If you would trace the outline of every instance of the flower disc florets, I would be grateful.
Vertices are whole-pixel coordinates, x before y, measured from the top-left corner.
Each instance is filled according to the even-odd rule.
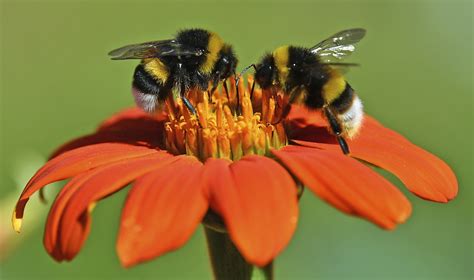
[[[211,93],[195,90],[188,92],[187,97],[197,110],[197,115],[192,115],[183,104],[182,100],[169,98],[166,103],[169,121],[165,123],[165,145],[167,150],[174,154],[185,154],[194,156],[203,161],[210,157],[237,160],[246,155],[267,155],[272,148],[280,148],[287,145],[288,141],[284,125],[280,120],[285,103],[285,99],[282,95],[256,89],[251,93],[252,78],[248,79],[247,87],[243,83],[239,83],[239,91],[236,90],[235,79],[231,78],[227,92],[222,88]]]

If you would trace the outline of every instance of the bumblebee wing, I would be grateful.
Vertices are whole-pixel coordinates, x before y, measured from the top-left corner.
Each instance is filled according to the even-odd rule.
[[[112,60],[137,59],[170,56],[184,56],[189,55],[198,56],[202,55],[206,52],[201,49],[185,45],[180,43],[175,40],[161,40],[129,45],[113,50],[108,53]]]
[[[359,42],[366,34],[366,30],[361,28],[354,28],[341,31],[333,35],[314,46],[309,50],[314,54],[318,56],[323,63],[329,63],[340,60],[348,56],[354,52],[355,48],[355,44]]]
[[[322,64],[330,66],[332,68],[337,69],[341,74],[345,74],[349,72],[352,67],[359,67],[360,65],[356,63],[335,62],[330,62],[328,63],[324,63]]]

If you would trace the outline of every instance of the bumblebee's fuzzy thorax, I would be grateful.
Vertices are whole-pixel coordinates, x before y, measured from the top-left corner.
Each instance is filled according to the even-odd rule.
[[[220,57],[220,53],[224,46],[224,43],[221,37],[216,33],[201,29],[190,29],[188,30],[184,30],[178,33],[177,38],[176,36],[177,41],[183,44],[191,46],[205,50],[205,55],[201,57],[197,64],[198,70],[204,74],[210,75],[215,65]]]
[[[263,88],[267,88],[271,86],[277,86],[283,89],[284,91],[289,92],[302,85],[308,85],[314,78],[319,79],[324,79],[326,75],[326,69],[318,60],[316,56],[312,55],[308,49],[300,47],[290,46],[281,46],[270,54],[265,55],[258,67],[255,76],[256,82]]]
[[[179,31],[177,35],[176,36],[176,40],[181,43],[185,45],[196,47],[202,49],[207,49],[209,39],[212,33],[206,30],[197,28],[192,28],[194,29],[187,29]]]
[[[288,48],[288,62],[286,67],[288,68],[288,73],[284,89],[289,92],[295,88],[299,86],[304,85],[305,90],[308,90],[308,86],[312,83],[316,81],[321,81],[325,80],[327,71],[325,66],[320,63],[317,57],[310,53],[308,49],[300,47],[290,46]]]

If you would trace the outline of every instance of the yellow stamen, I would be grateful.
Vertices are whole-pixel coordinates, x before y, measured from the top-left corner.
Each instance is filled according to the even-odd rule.
[[[268,109],[265,116],[264,121],[268,123],[272,123],[273,122],[273,118],[275,114],[275,101],[274,97],[270,97],[268,101]]]
[[[218,143],[219,155],[220,158],[231,159],[231,150],[230,139],[224,134],[219,134],[217,139]]]
[[[206,128],[208,127],[207,122],[207,112],[203,103],[199,103],[197,108],[199,121],[201,125],[201,127],[205,129]]]
[[[256,140],[255,145],[257,149],[256,148],[256,153],[262,155],[264,154],[265,150],[266,135],[264,129],[258,129],[256,132]]]
[[[175,136],[175,135],[174,131],[169,123],[168,123],[166,124],[165,125],[165,135],[166,141],[165,141],[168,152],[169,151],[174,154],[179,154],[179,152],[175,145],[175,140],[174,142]]]
[[[204,160],[211,157],[217,157],[218,153],[217,146],[217,138],[214,130],[211,130],[207,128],[203,128],[205,129],[202,129],[202,156],[201,156]]]
[[[170,121],[172,121],[176,119],[175,115],[176,115],[175,111],[176,105],[173,98],[168,98],[168,100],[166,102],[166,110],[168,115],[168,119],[169,117]]]
[[[236,83],[235,79],[230,79],[229,98],[229,104],[233,107],[235,107],[236,103],[236,87],[235,83]]]
[[[233,116],[229,107],[227,106],[225,106],[224,109],[225,116],[227,121],[227,124],[230,130],[234,130],[235,128],[235,124]]]
[[[188,129],[186,135],[186,154],[189,155],[194,156],[199,158],[199,144],[197,136],[196,129]]]
[[[217,127],[222,128],[223,128],[224,123],[223,122],[223,109],[222,104],[219,100],[218,102],[216,111],[216,115]]]
[[[236,160],[240,159],[243,155],[242,147],[241,142],[242,144],[241,137],[241,133],[240,131],[236,132],[232,131],[233,132],[229,132],[228,138],[230,139],[232,155],[232,159],[235,160]]]
[[[247,125],[243,122],[239,122],[240,127],[241,125],[242,131],[242,137],[241,135],[242,141],[242,147],[243,155],[248,155],[253,154],[253,144],[251,131]]]
[[[252,118],[253,114],[252,104],[249,97],[246,95],[245,95],[242,100],[241,104],[242,110],[242,114],[246,122],[250,122],[251,118]]]
[[[176,124],[174,125],[175,137],[176,139],[175,144],[177,148],[180,152],[184,152],[185,150],[185,132],[184,128],[185,124]]]
[[[231,78],[229,82],[229,99],[222,88],[215,90],[209,98],[207,91],[190,90],[186,95],[197,111],[197,116],[192,115],[180,99],[166,101],[169,120],[165,125],[165,144],[168,151],[174,154],[185,154],[197,157],[203,162],[208,158],[223,158],[231,160],[238,160],[243,156],[252,154],[267,155],[272,148],[279,148],[287,144],[286,134],[283,123],[272,124],[272,121],[278,121],[278,116],[281,112],[284,101],[281,95],[275,94],[271,91],[263,91],[256,87],[251,100],[250,93],[253,80],[249,78],[246,86],[243,80],[239,84],[239,105],[237,102],[235,84],[235,79]]]

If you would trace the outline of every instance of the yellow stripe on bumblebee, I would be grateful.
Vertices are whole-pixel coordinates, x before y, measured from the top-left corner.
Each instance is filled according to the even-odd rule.
[[[210,32],[209,40],[208,44],[207,49],[208,52],[206,56],[206,60],[203,65],[202,65],[200,70],[206,74],[211,73],[212,70],[219,57],[219,53],[222,48],[224,44],[224,43],[220,36],[213,32]]]
[[[279,82],[282,87],[284,86],[288,77],[289,73],[288,63],[289,59],[289,46],[283,46],[278,48],[274,51],[272,55],[273,55],[275,61],[275,65],[279,73],[278,78],[279,76]]]
[[[331,103],[341,95],[344,90],[346,86],[346,82],[344,78],[341,73],[337,70],[333,68],[330,68],[329,73],[329,79],[324,85],[322,89],[322,95],[326,103]]]

